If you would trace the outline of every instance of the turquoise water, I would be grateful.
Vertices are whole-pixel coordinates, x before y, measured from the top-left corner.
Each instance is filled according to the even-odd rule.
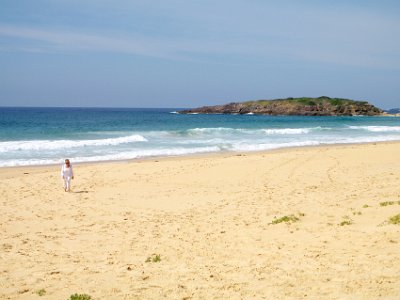
[[[50,108],[0,108],[0,167],[11,166],[38,165],[59,163],[68,157],[74,162],[100,161],[133,159],[151,157],[178,156],[199,153],[253,151],[266,150],[289,147],[345,143],[359,143],[383,141],[400,141],[400,118],[386,117],[309,117],[287,116],[231,115],[181,115],[176,113],[177,109]]]

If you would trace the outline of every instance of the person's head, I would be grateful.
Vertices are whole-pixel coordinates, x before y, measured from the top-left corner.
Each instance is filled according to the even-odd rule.
[[[65,163],[68,167],[70,164],[70,160],[69,159],[65,159]]]

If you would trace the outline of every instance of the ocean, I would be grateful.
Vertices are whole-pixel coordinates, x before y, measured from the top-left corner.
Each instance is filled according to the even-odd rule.
[[[0,167],[57,164],[62,163],[65,158],[69,158],[73,163],[86,162],[136,159],[156,157],[181,156],[204,153],[261,151],[288,147],[388,141],[400,141],[400,118],[392,117],[314,117],[288,116],[234,115],[185,115],[177,113],[178,109],[89,108],[20,108],[2,107],[0,111]]]

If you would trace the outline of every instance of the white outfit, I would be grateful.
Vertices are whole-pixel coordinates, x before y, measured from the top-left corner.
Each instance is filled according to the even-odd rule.
[[[68,168],[65,163],[64,165],[63,163],[61,170],[61,177],[63,178],[64,182],[64,189],[68,190],[69,192],[70,188],[71,178],[74,176],[73,171],[72,165],[71,164]]]

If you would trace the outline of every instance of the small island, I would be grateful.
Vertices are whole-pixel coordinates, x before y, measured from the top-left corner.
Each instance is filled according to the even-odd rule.
[[[308,97],[250,101],[235,103],[231,103],[223,105],[208,106],[180,111],[181,114],[247,114],[270,115],[288,115],[311,116],[371,116],[384,115],[384,111],[365,101],[356,101],[348,99],[336,98],[331,98],[326,96],[322,96],[317,98],[312,98]]]

